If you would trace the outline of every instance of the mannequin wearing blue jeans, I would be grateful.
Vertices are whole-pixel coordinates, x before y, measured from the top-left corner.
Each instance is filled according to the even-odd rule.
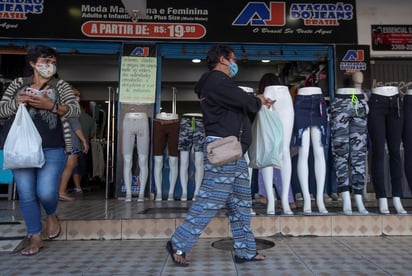
[[[40,233],[42,230],[41,219],[41,214],[40,203],[43,207],[47,215],[51,215],[55,213],[57,208],[59,198],[58,195],[58,190],[60,177],[66,162],[67,157],[62,148],[55,148],[51,149],[44,149],[45,163],[42,168],[37,168],[17,169],[13,170],[13,174],[16,181],[20,204],[27,228],[27,232],[28,236]]]
[[[387,201],[387,192],[384,185],[384,163],[385,141],[387,145],[389,153],[390,179],[391,179],[393,204],[398,214],[405,214],[406,212],[403,208],[401,203],[402,191],[401,184],[402,168],[401,163],[400,150],[403,122],[403,113],[400,96],[397,87],[391,86],[378,87],[373,89],[371,98],[369,102],[370,111],[368,115],[368,130],[370,134],[372,145],[372,174],[376,197],[379,203],[379,211],[383,214],[390,214]]]

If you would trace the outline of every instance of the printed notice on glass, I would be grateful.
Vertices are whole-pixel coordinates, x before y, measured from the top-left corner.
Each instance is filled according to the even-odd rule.
[[[156,82],[156,72],[157,62],[155,57],[143,57],[123,56],[121,63],[120,83],[119,100],[120,102],[125,103],[146,104],[155,102]]]

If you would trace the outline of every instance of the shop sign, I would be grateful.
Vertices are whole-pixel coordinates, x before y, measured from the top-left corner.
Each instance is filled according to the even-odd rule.
[[[336,45],[335,48],[336,66],[335,70],[336,74],[336,84],[337,88],[351,87],[352,74],[359,71],[364,73],[364,87],[370,87],[370,50],[368,45]]]
[[[357,43],[356,7],[355,0],[348,0],[336,1],[326,0],[310,1],[306,0],[294,1],[228,1],[212,0],[208,1],[174,0],[169,1],[153,0],[147,0],[147,6],[145,15],[135,21],[130,17],[121,0],[72,0],[68,1],[42,0],[27,1],[21,0],[1,0],[0,5],[0,37],[15,38],[35,38],[113,40],[149,40],[153,41],[176,40],[181,41],[186,40],[208,42],[242,42],[265,43],[296,43],[351,44]]]
[[[372,25],[371,30],[372,50],[377,51],[412,51],[412,25]]]

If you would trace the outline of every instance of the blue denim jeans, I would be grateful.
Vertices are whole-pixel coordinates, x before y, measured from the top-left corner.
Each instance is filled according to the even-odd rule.
[[[370,109],[368,116],[368,130],[370,135],[372,146],[372,178],[377,199],[388,197],[388,192],[385,188],[384,177],[384,167],[385,143],[387,144],[389,155],[389,160],[390,176],[392,188],[392,196],[397,197],[402,197],[402,182],[401,184],[402,171],[400,150],[403,122],[403,111],[399,95],[391,96],[391,97],[372,94],[368,104]]]
[[[17,169],[13,170],[15,180],[19,197],[20,207],[26,224],[28,237],[34,234],[40,233],[42,229],[41,220],[41,214],[40,203],[48,216],[56,212],[58,203],[58,190],[61,174],[65,165],[67,157],[63,149],[64,148],[50,148],[48,149],[43,149],[45,158],[45,163],[42,168],[33,168]]]
[[[292,144],[295,146],[301,146],[302,142],[302,137],[303,133],[307,128],[312,127],[318,127],[321,133],[321,137],[322,145],[325,145],[326,141],[327,110],[327,104],[324,99],[322,95],[318,94],[313,95],[298,95],[295,97],[294,110],[295,110],[294,125],[292,140]]]

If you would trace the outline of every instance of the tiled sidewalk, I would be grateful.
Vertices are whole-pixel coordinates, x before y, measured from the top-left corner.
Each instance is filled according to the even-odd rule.
[[[268,257],[262,262],[235,264],[233,260],[232,251],[214,248],[210,245],[218,239],[200,239],[188,256],[192,263],[186,268],[176,267],[164,248],[166,240],[132,240],[88,241],[49,241],[38,255],[28,257],[18,254],[0,253],[0,275],[142,275],[196,275],[200,276],[207,275],[251,275],[255,276],[266,275],[409,275],[412,270],[411,252],[412,237],[276,237],[265,238],[275,243],[275,247],[259,251]]]

